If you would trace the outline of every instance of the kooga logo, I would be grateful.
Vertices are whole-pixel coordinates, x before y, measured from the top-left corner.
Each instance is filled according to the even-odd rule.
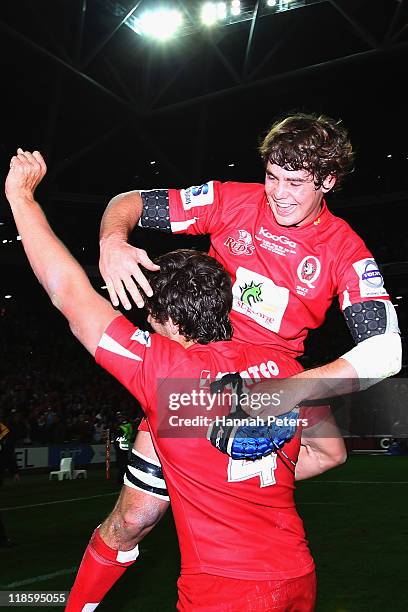
[[[270,233],[268,230],[261,226],[260,230],[259,232],[261,236],[271,239],[284,245],[286,245],[292,248],[296,248],[296,243],[290,240],[285,236],[282,235],[280,236],[275,235]]]

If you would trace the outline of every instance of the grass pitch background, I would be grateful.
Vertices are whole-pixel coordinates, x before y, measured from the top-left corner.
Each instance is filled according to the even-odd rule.
[[[346,464],[314,479],[298,483],[296,494],[298,509],[304,521],[309,543],[317,566],[318,582],[318,599],[317,612],[361,612],[406,611],[408,607],[408,457],[351,455]],[[1,515],[16,546],[1,550],[0,586],[4,590],[69,590],[84,549],[95,526],[100,523],[111,509],[118,492],[114,476],[108,482],[102,470],[88,470],[88,480],[48,481],[48,474],[23,474],[20,484],[7,480],[1,489]],[[140,612],[144,611],[163,612],[174,610],[177,598],[176,585],[179,568],[179,554],[171,513],[170,511],[141,545],[141,553],[135,565],[127,571],[98,608],[102,612]],[[13,607],[14,610],[27,610],[22,607]],[[271,554],[284,554],[271,549]]]

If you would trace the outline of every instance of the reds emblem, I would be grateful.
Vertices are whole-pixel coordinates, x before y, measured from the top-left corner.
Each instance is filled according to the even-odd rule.
[[[254,251],[255,247],[252,243],[252,237],[250,233],[245,230],[238,230],[238,239],[229,236],[224,243],[225,247],[226,245],[231,254],[236,255],[252,255]]]
[[[308,286],[308,287],[312,288],[316,287],[312,283],[317,279],[320,274],[321,265],[318,259],[314,256],[306,256],[300,263],[297,269],[297,274],[300,281]]]

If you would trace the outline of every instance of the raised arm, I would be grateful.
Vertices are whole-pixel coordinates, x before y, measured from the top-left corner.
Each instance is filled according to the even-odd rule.
[[[52,302],[68,320],[71,330],[81,343],[93,354],[104,331],[111,321],[120,314],[113,309],[110,303],[98,294],[91,285],[83,269],[53,232],[40,206],[34,199],[34,191],[46,173],[45,161],[37,150],[32,153],[18,149],[17,155],[12,158],[8,175],[6,179],[5,190],[29,262],[40,283],[48,294]]]
[[[138,307],[143,307],[144,303],[143,299],[138,288],[138,284],[149,297],[152,293],[151,288],[139,265],[151,271],[156,271],[160,268],[151,261],[145,250],[133,247],[126,242],[131,232],[137,224],[141,216],[143,206],[141,197],[138,191],[130,191],[118,195],[110,200],[102,218],[100,232],[100,272],[105,281],[113,306],[119,306],[119,300],[126,309],[131,309],[131,304],[126,289]]]

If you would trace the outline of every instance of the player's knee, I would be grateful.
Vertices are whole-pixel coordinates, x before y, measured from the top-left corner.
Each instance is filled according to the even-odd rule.
[[[160,520],[167,508],[168,504],[169,503],[161,501],[149,496],[145,496],[142,505],[139,499],[137,504],[127,506],[121,513],[123,528],[134,537],[141,536],[145,531],[150,529]]]

